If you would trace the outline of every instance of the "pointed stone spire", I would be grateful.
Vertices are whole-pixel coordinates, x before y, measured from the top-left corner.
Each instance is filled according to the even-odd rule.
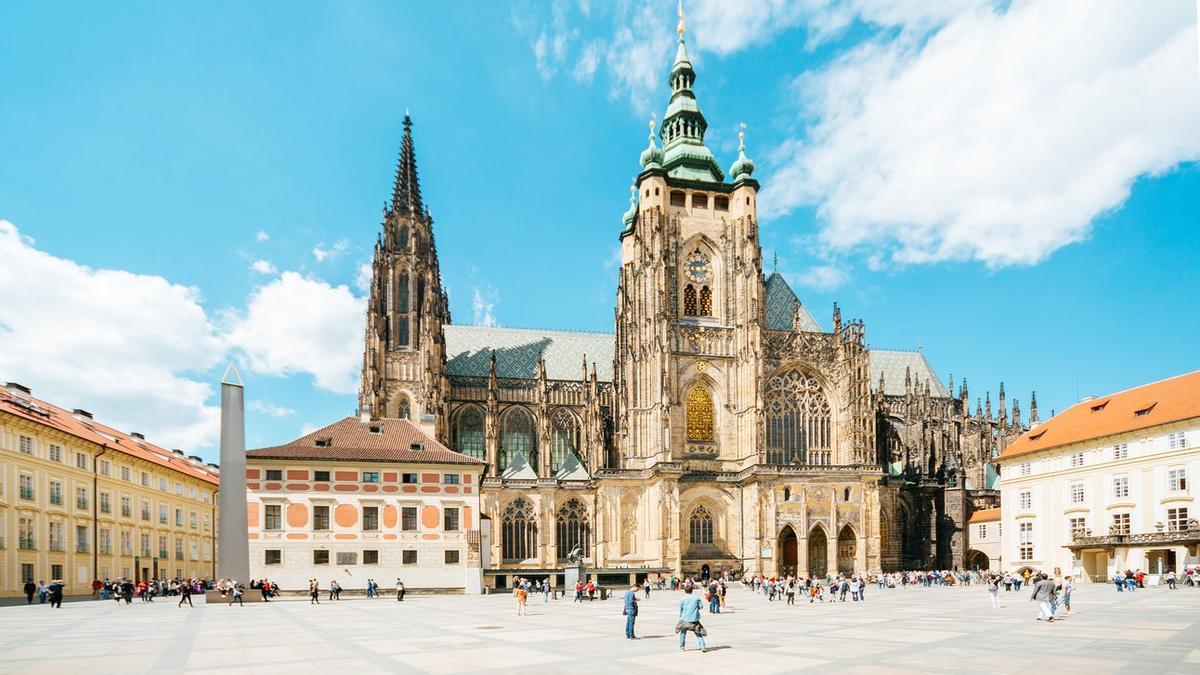
[[[672,94],[659,132],[663,143],[663,167],[671,177],[710,182],[724,182],[724,174],[710,151],[704,144],[704,135],[708,125],[692,90],[696,75],[687,53],[684,36],[686,21],[680,0],[677,51],[669,78]]]
[[[833,312],[833,330],[834,334],[840,333],[841,329],[841,314],[840,309],[837,303],[835,301]]]
[[[1018,400],[1014,398],[1012,408],[1012,424],[1017,427],[1021,427],[1021,414]]]
[[[969,416],[969,397],[967,380],[964,376],[960,390],[960,397],[963,414]]]
[[[992,419],[992,409],[990,397],[990,391],[985,392],[985,408],[986,418],[990,420]]]
[[[998,410],[1001,425],[1004,426],[1007,424],[1007,415],[1006,400],[1003,382],[1001,382],[999,391]]]
[[[881,369],[879,377],[878,391],[881,396],[885,394],[885,380],[884,373]]]
[[[955,395],[954,390],[954,378],[952,372],[948,379],[948,396],[953,399]]]
[[[983,418],[983,412],[981,399],[977,398],[977,405],[975,414],[976,418]]]
[[[403,214],[422,215],[424,211],[421,199],[414,149],[411,130],[412,124],[410,116],[406,113],[403,124],[404,130],[401,151],[397,167],[391,207],[393,212]]]
[[[913,384],[912,379],[911,368],[906,365],[905,381],[905,385],[906,395],[912,395],[912,388]]]
[[[1031,392],[1030,415],[1030,421],[1032,425],[1038,423],[1038,410],[1036,396],[1036,391]]]

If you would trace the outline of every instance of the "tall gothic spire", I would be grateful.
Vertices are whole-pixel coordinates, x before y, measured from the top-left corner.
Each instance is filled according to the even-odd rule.
[[[411,131],[412,123],[409,115],[406,111],[403,125],[404,129],[402,146],[396,172],[392,201],[392,211],[399,214],[407,213],[419,216],[423,213],[413,142]]]
[[[701,111],[692,88],[696,75],[686,49],[685,32],[686,20],[680,0],[677,51],[669,78],[672,93],[660,132],[663,143],[663,168],[673,177],[722,183],[724,175],[712,154],[704,144],[704,135],[707,128],[707,123]]]

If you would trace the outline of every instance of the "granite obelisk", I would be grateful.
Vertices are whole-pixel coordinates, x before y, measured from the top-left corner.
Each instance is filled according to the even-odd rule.
[[[217,575],[219,579],[234,579],[249,586],[249,559],[247,529],[247,499],[244,412],[244,387],[236,367],[231,363],[222,378],[221,386],[220,480],[218,523]]]

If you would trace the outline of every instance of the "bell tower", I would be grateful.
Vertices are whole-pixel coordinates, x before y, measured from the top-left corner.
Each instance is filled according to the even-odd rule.
[[[359,413],[378,417],[406,418],[426,427],[439,438],[445,437],[445,344],[442,326],[450,321],[447,298],[441,283],[432,219],[421,198],[412,135],[412,121],[406,113],[402,143],[391,201],[384,206],[381,232],[374,250],[371,284],[367,312],[364,356],[359,398]]]

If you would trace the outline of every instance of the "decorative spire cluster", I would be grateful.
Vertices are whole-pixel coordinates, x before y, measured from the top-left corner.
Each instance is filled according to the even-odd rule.
[[[404,129],[401,151],[397,166],[391,206],[393,213],[421,216],[423,212],[411,129],[412,125],[411,116],[406,112],[403,125]]]

